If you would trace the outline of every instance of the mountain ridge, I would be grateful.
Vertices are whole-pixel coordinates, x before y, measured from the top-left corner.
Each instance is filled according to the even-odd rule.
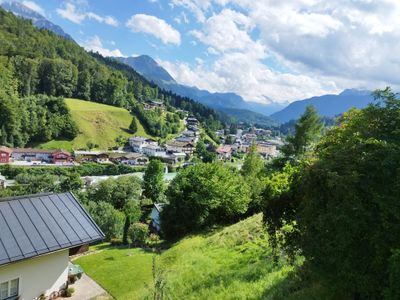
[[[37,12],[31,9],[22,3],[14,1],[9,1],[7,2],[0,3],[0,7],[1,7],[7,11],[11,12],[15,15],[32,21],[32,24],[36,27],[40,29],[45,29],[50,31],[69,40],[74,41],[72,37],[68,34],[59,26],[53,23]]]
[[[193,99],[205,105],[227,114],[235,118],[239,121],[245,122],[248,121],[241,116],[243,112],[253,120],[258,120],[256,124],[260,125],[269,126],[277,123],[268,117],[268,115],[282,107],[274,105],[270,109],[269,106],[258,103],[245,101],[242,97],[232,92],[222,93],[218,92],[214,93],[194,87],[180,84],[161,66],[152,58],[147,55],[141,55],[136,57],[113,57],[119,61],[129,65],[148,80],[153,82],[163,88],[179,95]]]
[[[270,115],[274,119],[281,122],[286,122],[298,119],[308,105],[313,105],[321,116],[334,117],[343,113],[353,107],[361,109],[364,108],[374,101],[371,91],[354,89],[347,89],[338,94],[329,94],[320,96],[316,96],[309,98],[292,102],[288,106],[281,110]]]

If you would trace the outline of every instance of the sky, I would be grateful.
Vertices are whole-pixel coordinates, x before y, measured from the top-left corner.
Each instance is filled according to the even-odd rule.
[[[400,0],[198,0],[20,0],[26,5],[40,13],[55,24],[59,25],[81,45],[88,50],[97,51],[106,56],[135,56],[143,54],[150,55],[172,75],[179,83],[215,92],[235,92],[248,101],[267,103],[273,102],[285,104],[292,101],[329,93],[339,93],[346,88],[371,89],[382,88],[389,85],[396,89],[400,87]]]

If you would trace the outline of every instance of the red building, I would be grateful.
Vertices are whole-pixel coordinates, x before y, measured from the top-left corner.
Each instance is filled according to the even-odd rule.
[[[4,146],[0,146],[0,163],[9,163],[12,151],[10,148]]]
[[[52,153],[52,155],[53,163],[55,164],[62,163],[66,163],[74,161],[70,153],[66,151],[62,150],[57,150]]]

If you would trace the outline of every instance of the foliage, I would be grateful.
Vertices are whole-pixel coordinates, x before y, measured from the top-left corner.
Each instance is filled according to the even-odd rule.
[[[126,245],[128,241],[128,231],[131,224],[138,221],[141,215],[140,205],[141,189],[141,182],[139,178],[132,176],[123,176],[116,179],[111,178],[100,182],[91,186],[88,190],[88,199],[92,201],[99,202],[103,201],[112,205],[116,209],[124,213],[125,217],[125,221],[123,229],[123,241]]]
[[[162,211],[161,216],[163,231],[168,238],[176,237],[217,224],[232,222],[236,220],[246,212],[250,199],[250,192],[249,187],[237,171],[229,169],[221,164],[214,163],[212,164],[200,164],[183,169],[172,181],[169,186],[167,192],[167,199],[169,203]]]
[[[90,201],[85,205],[89,213],[105,235],[105,240],[109,241],[113,238],[116,238],[121,236],[123,228],[125,216],[124,213],[116,209],[109,203],[102,201],[98,202]]]
[[[0,118],[5,123],[4,129],[0,126],[3,141],[7,144],[21,146],[29,141],[28,137],[18,135],[18,117],[15,113],[19,103],[18,98],[30,97],[39,94],[45,94],[49,96],[73,97],[130,109],[134,107],[140,107],[145,100],[162,98],[167,108],[171,111],[175,108],[183,109],[191,112],[209,128],[221,127],[218,114],[213,110],[191,100],[160,89],[154,84],[149,82],[131,68],[110,58],[105,58],[98,54],[90,54],[74,42],[56,35],[47,30],[41,30],[34,27],[30,21],[19,18],[1,8],[0,13],[0,40],[5,42],[0,44],[0,86],[8,88],[0,93],[0,106],[4,105],[9,110],[14,111],[5,118]],[[176,132],[178,127],[177,116],[170,119],[161,120],[160,115],[155,116],[148,112],[137,111],[148,123],[144,122],[150,131],[160,136]],[[64,136],[60,133],[59,137],[54,134],[53,138],[61,138],[71,139],[75,136]],[[41,141],[49,141],[49,134],[39,136]],[[43,130],[54,130],[49,122]],[[154,117],[158,120],[153,129],[152,122]]]
[[[129,129],[132,134],[136,133],[138,128],[136,119],[137,118],[133,117],[131,123],[129,127]]]
[[[78,173],[72,173],[68,176],[65,176],[61,177],[60,186],[60,190],[63,191],[76,191],[80,190],[83,186],[83,182]]]
[[[291,300],[328,299],[329,294],[323,292],[317,283],[311,283],[299,282],[293,271],[302,263],[300,257],[296,266],[291,266],[281,259],[276,265],[271,258],[272,251],[262,221],[262,216],[259,214],[238,223],[207,234],[188,237],[173,244],[170,248],[159,255],[139,249],[120,248],[112,247],[105,244],[91,246],[90,250],[102,249],[102,251],[78,258],[75,262],[84,268],[85,272],[117,299],[154,299],[155,291],[153,287],[156,283],[162,283],[162,292],[165,299],[260,299]],[[157,263],[155,273],[153,263],[155,259]],[[153,282],[154,272],[156,276]]]
[[[144,174],[142,188],[143,186],[143,196],[153,201],[153,203],[165,202],[165,198],[164,194],[165,188],[163,177],[164,177],[164,165],[159,159],[154,159],[150,161]]]
[[[38,166],[30,167],[26,166],[4,165],[0,165],[0,173],[10,179],[14,179],[18,175],[22,173],[28,173],[32,175],[45,175],[43,174],[62,176],[72,176],[75,172],[81,176],[91,176],[114,175],[129,174],[127,173],[141,172],[145,170],[143,167],[134,167],[123,164],[115,165],[111,164],[85,163],[78,166],[60,168],[59,166]]]
[[[335,298],[372,299],[382,298],[384,290],[390,283],[391,270],[389,264],[393,249],[399,249],[400,221],[400,210],[398,198],[400,191],[399,181],[400,159],[400,101],[390,89],[375,92],[377,103],[362,110],[351,110],[339,119],[339,125],[330,130],[317,146],[315,152],[315,160],[305,166],[295,180],[276,197],[271,192],[264,212],[269,230],[276,233],[280,223],[268,220],[280,220],[282,225],[292,224],[293,230],[280,232],[285,242],[284,247],[291,253],[301,250],[306,259],[307,267],[314,275],[322,279],[326,287],[330,287]],[[278,212],[270,207],[280,207]]]
[[[283,148],[282,146],[282,151],[287,158],[299,157],[309,150],[312,145],[316,142],[321,133],[323,128],[323,124],[315,108],[311,105],[306,108],[304,113],[296,123],[295,126],[295,131],[294,135],[289,135],[287,138],[287,143]]]
[[[128,233],[132,243],[139,245],[144,245],[149,235],[149,230],[148,225],[147,225],[143,223],[134,223],[130,225],[129,229],[129,233]]]
[[[250,146],[249,151],[245,157],[243,165],[241,169],[241,173],[247,182],[251,184],[251,200],[248,211],[251,215],[262,210],[262,199],[261,194],[264,188],[265,166],[264,162],[261,156],[257,151],[257,147],[254,143]]]
[[[206,146],[203,139],[199,139],[199,140],[196,144],[196,148],[195,152],[198,158],[199,158],[205,163],[210,163],[216,160],[216,155],[215,151],[209,150]]]

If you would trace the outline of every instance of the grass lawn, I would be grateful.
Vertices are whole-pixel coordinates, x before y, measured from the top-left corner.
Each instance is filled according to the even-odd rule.
[[[139,249],[130,249],[113,247],[103,244],[90,250],[103,249],[98,253],[84,256],[74,261],[74,263],[81,265],[87,274],[91,277],[113,296],[117,299],[141,299],[147,292],[146,284],[152,286],[152,259],[154,254],[145,252]]]
[[[244,299],[305,300],[330,299],[318,284],[299,282],[293,271],[302,264],[302,258],[298,258],[294,266],[288,264],[286,260],[281,259],[275,264],[272,257],[272,251],[262,223],[262,216],[259,214],[236,224],[208,233],[186,237],[158,256],[156,261],[157,277],[163,282],[165,299],[205,299],[209,300],[230,299]],[[133,250],[112,248],[105,246],[102,252],[77,259],[76,263],[80,264],[89,275],[99,283],[112,295],[117,299],[153,299],[152,281],[152,262],[153,254],[144,252],[138,249]]]
[[[99,149],[107,149],[116,145],[115,140],[118,136],[128,138],[132,136],[128,129],[132,119],[132,115],[125,109],[93,102],[74,99],[64,99],[71,112],[73,119],[77,124],[80,132],[74,140],[70,141],[51,141],[40,145],[41,148],[48,149],[62,149],[69,150],[86,148],[89,141],[97,145]],[[136,119],[138,131],[135,135],[140,135],[150,137],[145,131],[141,123]]]

